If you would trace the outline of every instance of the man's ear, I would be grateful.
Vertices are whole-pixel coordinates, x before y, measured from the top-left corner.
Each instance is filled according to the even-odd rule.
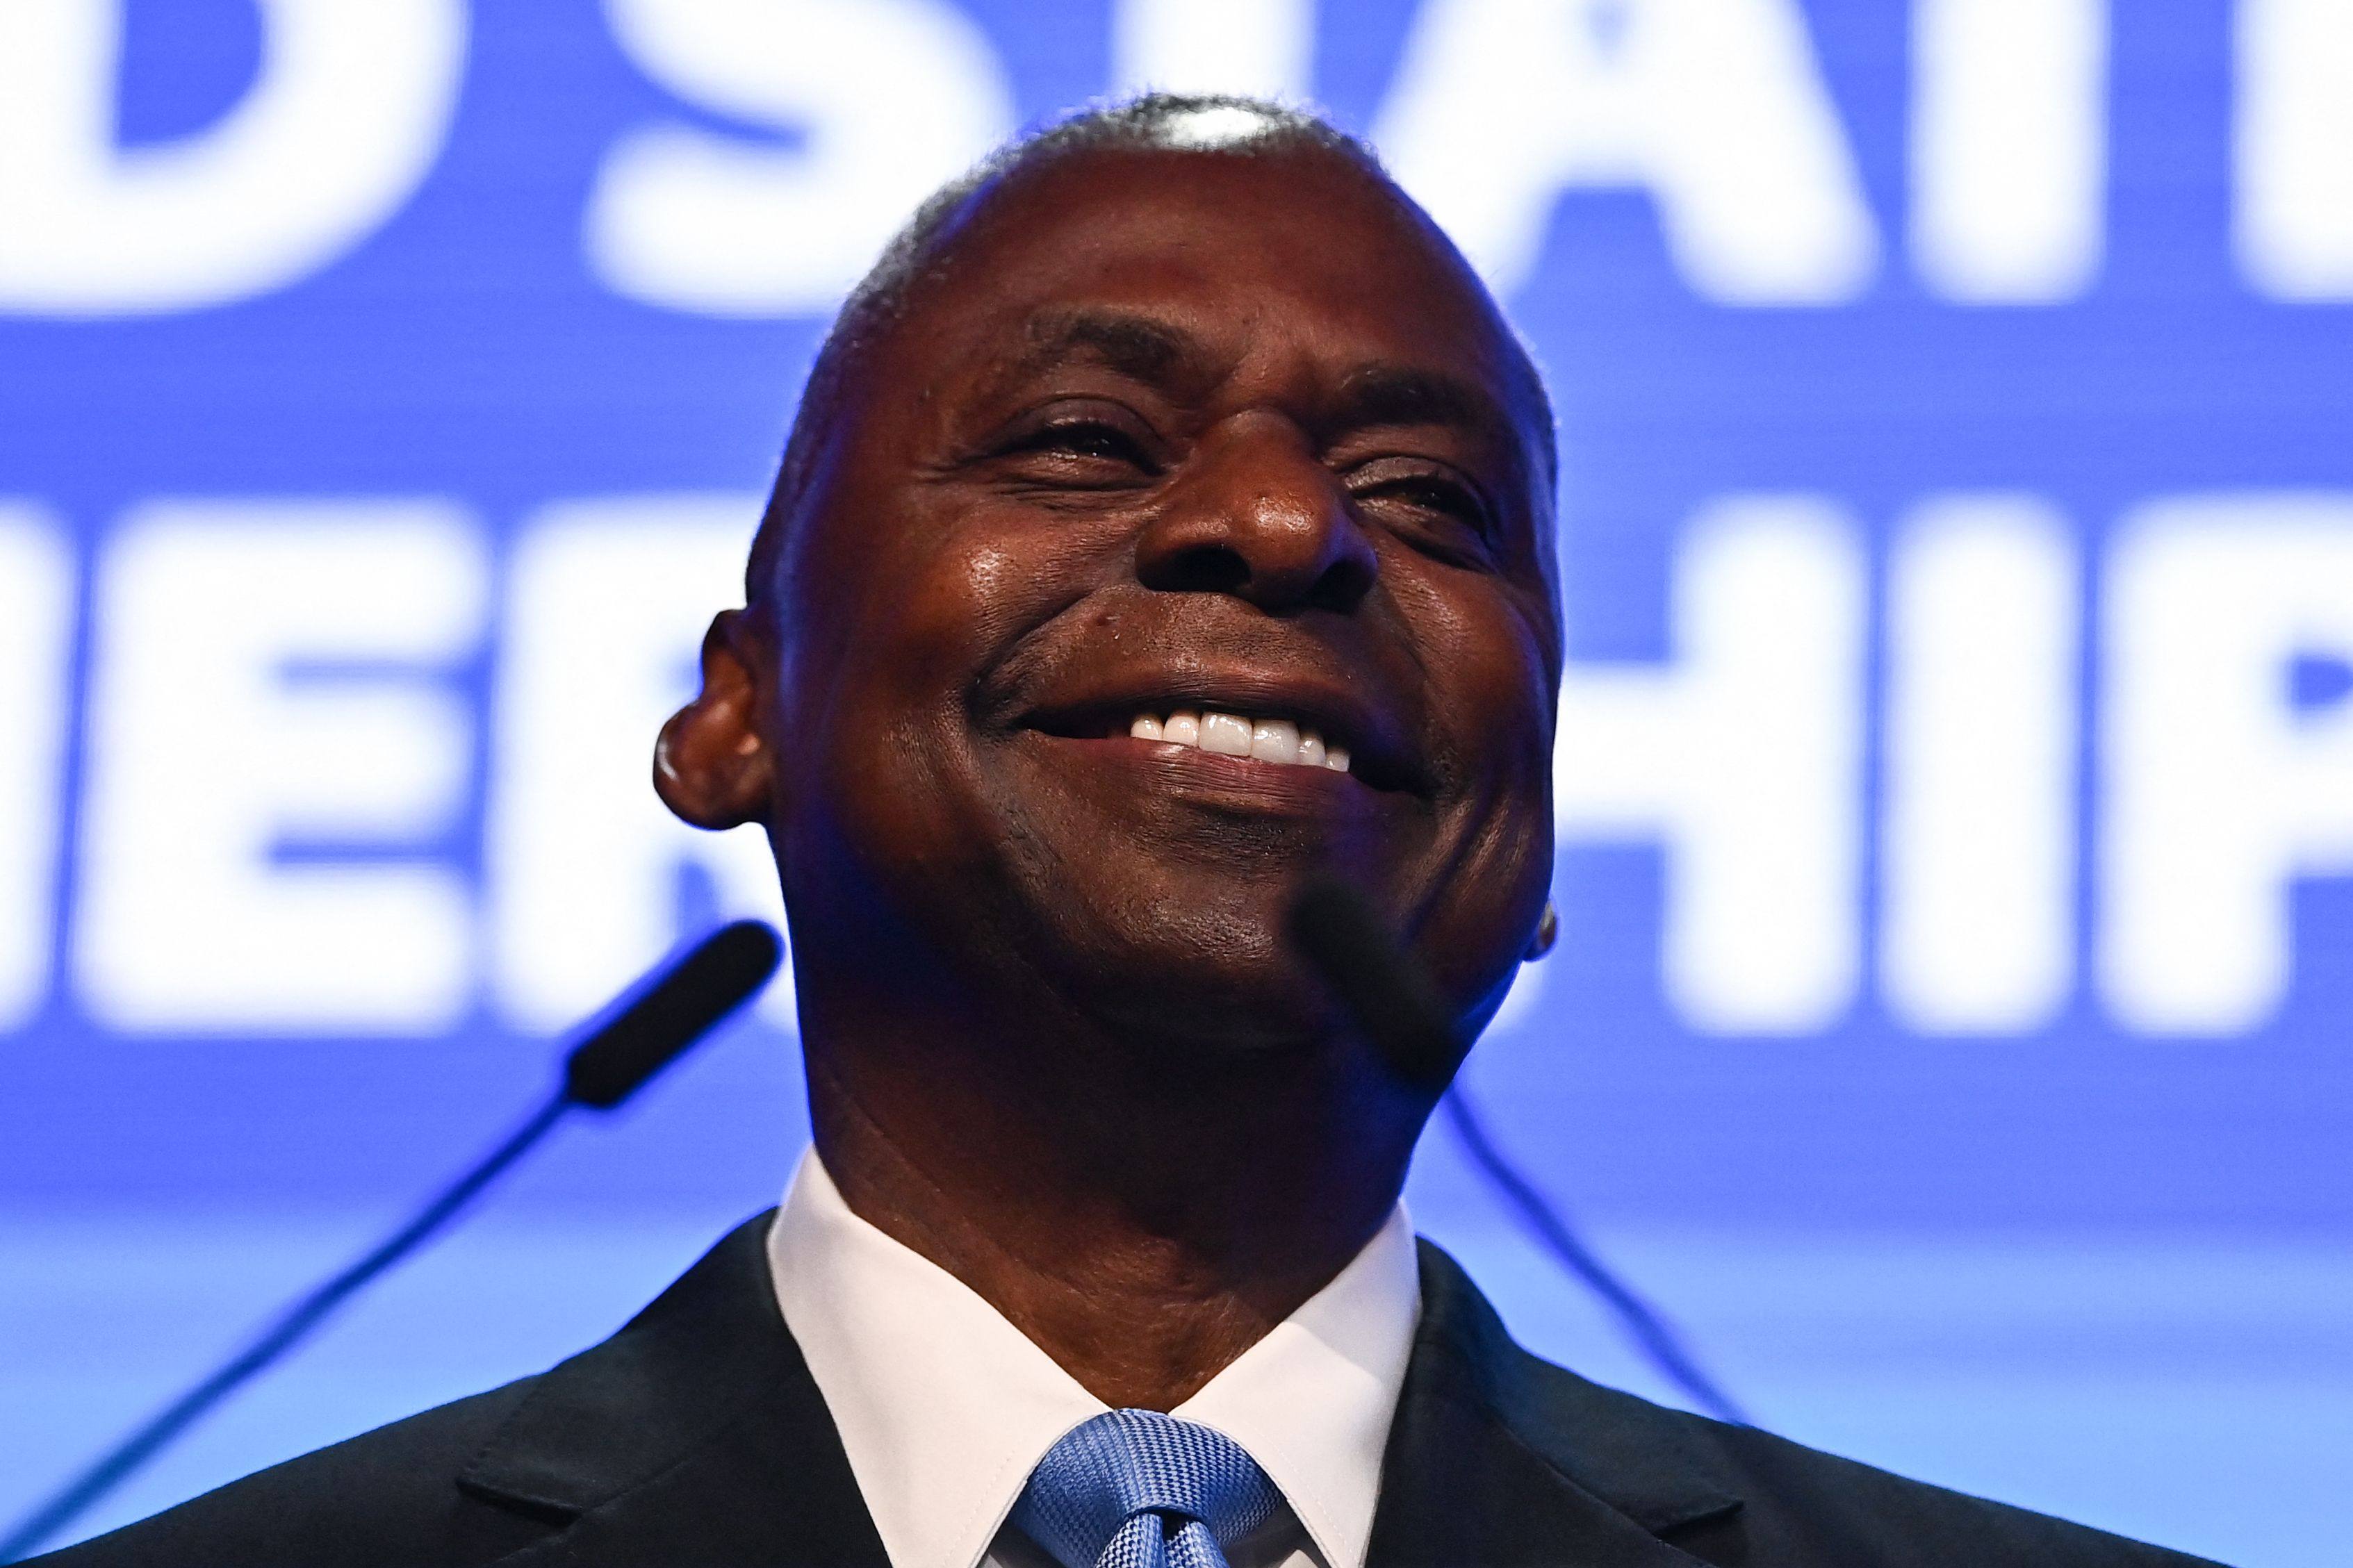
[[[773,760],[756,725],[760,695],[758,632],[748,611],[730,610],[716,615],[701,646],[701,692],[663,724],[653,754],[653,781],[658,794],[674,814],[692,826],[720,830],[767,818],[774,773]]]

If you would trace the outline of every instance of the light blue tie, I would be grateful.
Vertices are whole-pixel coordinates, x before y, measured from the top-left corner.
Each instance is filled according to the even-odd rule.
[[[1225,1550],[1266,1524],[1284,1504],[1267,1473],[1239,1445],[1209,1427],[1146,1410],[1123,1408],[1100,1415],[1068,1433],[1039,1461],[1010,1515],[1011,1521],[1065,1568],[1229,1568]]]

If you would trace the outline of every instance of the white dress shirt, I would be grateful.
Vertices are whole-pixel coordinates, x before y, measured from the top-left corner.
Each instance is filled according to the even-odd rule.
[[[850,1212],[813,1150],[801,1162],[767,1239],[776,1300],[837,1426],[852,1470],[894,1568],[1031,1568],[1044,1558],[1006,1519],[1038,1462],[1065,1433],[1108,1408],[962,1281]],[[1241,1445],[1272,1479],[1290,1509],[1230,1553],[1233,1568],[1363,1568],[1384,1449],[1419,1315],[1418,1264],[1409,1225],[1401,1206],[1341,1274],[1171,1414],[1214,1428]]]

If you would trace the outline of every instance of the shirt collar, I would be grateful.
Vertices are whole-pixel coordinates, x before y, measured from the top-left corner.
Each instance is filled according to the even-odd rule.
[[[812,1149],[801,1161],[766,1244],[776,1300],[838,1428],[851,1468],[894,1568],[975,1568],[1039,1460],[1067,1431],[1107,1408],[962,1281],[850,1212]],[[1386,1445],[1419,1314],[1418,1267],[1409,1224],[1401,1206],[1335,1279],[1174,1412],[1233,1437],[1267,1470],[1330,1568],[1362,1568]]]

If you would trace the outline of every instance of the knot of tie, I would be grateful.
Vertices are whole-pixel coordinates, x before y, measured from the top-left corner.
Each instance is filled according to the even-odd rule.
[[[1236,1443],[1211,1428],[1146,1410],[1107,1411],[1067,1433],[1039,1462],[1012,1511],[1011,1521],[1065,1568],[1227,1568],[1225,1550],[1266,1524],[1283,1502],[1267,1473]]]

